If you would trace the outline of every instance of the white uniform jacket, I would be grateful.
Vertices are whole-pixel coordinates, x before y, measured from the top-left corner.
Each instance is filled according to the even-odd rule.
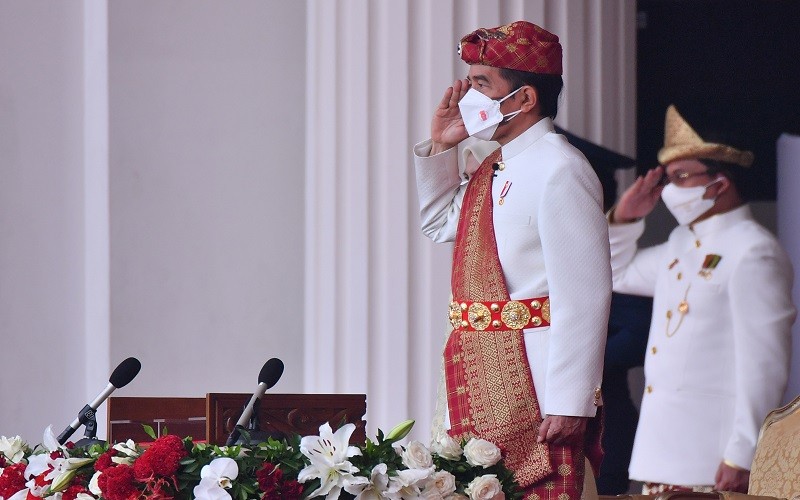
[[[747,205],[689,226],[678,226],[664,244],[637,251],[637,241],[644,229],[644,222],[610,225],[610,236],[614,290],[654,297],[653,314],[645,363],[645,388],[630,468],[631,479],[682,485],[713,485],[718,466],[723,460],[745,469],[750,468],[760,427],[767,413],[779,405],[788,379],[791,330],[796,314],[791,298],[793,271],[787,256],[771,233],[754,221]]]
[[[511,299],[523,299],[549,295],[551,303],[551,327],[524,330],[524,341],[542,414],[578,416],[594,416],[598,404],[611,289],[607,225],[602,212],[602,193],[598,179],[583,155],[562,136],[555,133],[551,119],[545,118],[502,148],[502,157],[505,167],[493,180],[493,219],[500,260]],[[459,177],[456,148],[429,157],[431,145],[429,140],[415,146],[415,163],[423,233],[438,243],[454,241],[466,182]],[[498,203],[505,186],[503,205]]]

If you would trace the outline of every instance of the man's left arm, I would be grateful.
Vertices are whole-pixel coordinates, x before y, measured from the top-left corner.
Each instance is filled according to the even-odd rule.
[[[549,179],[539,210],[539,231],[542,244],[551,304],[551,320],[546,385],[544,398],[547,414],[552,416],[591,417],[595,415],[599,401],[603,358],[611,294],[611,279],[607,221],[602,211],[600,185],[588,166],[572,165],[558,171]],[[564,427],[568,433],[574,426],[586,427],[585,417],[579,424],[562,418],[543,423],[541,437],[555,425],[558,432]],[[548,442],[560,442],[556,435],[553,439],[545,438]]]
[[[734,341],[735,404],[732,431],[725,448],[717,477],[717,488],[730,490],[741,489],[741,481],[751,466],[759,430],[767,413],[780,405],[787,382],[790,365],[791,328],[797,313],[792,301],[793,270],[787,256],[774,241],[766,241],[749,250],[732,272],[728,291],[730,302]]]

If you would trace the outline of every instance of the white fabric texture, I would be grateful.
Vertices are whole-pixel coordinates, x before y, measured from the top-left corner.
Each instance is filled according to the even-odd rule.
[[[653,314],[645,363],[645,389],[630,468],[631,479],[680,485],[713,484],[717,468],[724,459],[749,470],[760,426],[768,411],[779,406],[788,377],[791,329],[796,313],[791,297],[794,269],[774,236],[754,220],[747,204],[690,226],[677,226],[666,243],[639,251],[636,243],[644,228],[644,222],[610,225],[612,266],[615,291],[654,296]],[[722,256],[716,267],[703,269],[708,255]],[[687,303],[688,313],[680,314],[680,302]]]
[[[596,410],[595,390],[600,387],[611,287],[607,226],[602,211],[602,194],[600,184],[586,159],[560,135],[554,133],[552,121],[546,117],[502,148],[504,170],[498,171],[492,187],[494,206],[493,217],[499,256],[511,299],[521,299],[549,295],[551,302],[551,327],[524,330],[525,345],[542,414],[594,417]],[[438,243],[454,240],[466,182],[462,183],[458,173],[456,148],[429,157],[430,140],[414,146],[415,163],[423,233]],[[497,203],[506,182],[511,182],[502,206]]]

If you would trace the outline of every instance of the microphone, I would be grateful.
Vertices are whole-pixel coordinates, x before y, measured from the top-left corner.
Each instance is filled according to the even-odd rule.
[[[271,358],[263,365],[258,378],[259,384],[248,403],[245,407],[242,414],[228,438],[225,445],[228,446],[234,445],[241,435],[241,431],[245,429],[245,425],[248,423],[252,416],[254,407],[265,391],[275,385],[282,375],[284,368],[283,362],[277,358]]]
[[[497,172],[503,170],[505,165],[501,163],[503,162],[495,162],[493,163],[492,164],[492,168],[494,172],[492,175],[493,177],[497,177]]]
[[[139,372],[141,368],[141,364],[139,360],[133,357],[129,357],[120,363],[111,374],[108,386],[91,402],[82,408],[77,417],[57,438],[59,444],[63,445],[72,434],[82,425],[90,421],[95,421],[95,412],[100,405],[105,401],[114,390],[123,387],[132,381]]]

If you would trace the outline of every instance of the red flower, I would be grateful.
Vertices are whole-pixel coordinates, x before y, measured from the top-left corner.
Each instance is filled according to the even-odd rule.
[[[140,481],[146,481],[158,477],[170,477],[175,475],[183,458],[188,455],[182,440],[178,437],[174,435],[166,435],[157,439],[134,463],[134,470],[136,479]]]
[[[80,484],[72,484],[64,491],[62,496],[62,500],[76,500],[78,493],[83,493],[90,494],[86,487]]]
[[[264,500],[281,500],[282,496],[279,491],[276,487],[272,487],[262,495],[261,499]]]
[[[276,465],[266,461],[256,473],[256,477],[260,488],[263,493],[262,500],[298,500],[302,497],[303,489],[302,485],[296,481],[292,480],[288,480],[284,481],[283,471]]]
[[[136,498],[139,493],[134,483],[134,472],[132,467],[123,464],[114,467],[110,467],[101,473],[98,479],[98,485],[103,493],[103,497],[108,500],[130,500]]]
[[[117,451],[111,447],[108,451],[99,456],[95,462],[94,467],[96,471],[103,471],[110,467],[117,465],[112,461],[112,457],[117,456]]]
[[[24,472],[27,464],[19,463],[4,468],[0,477],[0,497],[5,498],[9,498],[16,493],[25,488],[25,483]]]
[[[283,498],[286,500],[300,500],[302,496],[303,492],[303,488],[302,484],[294,480],[290,480],[283,483]]]
[[[261,490],[267,493],[271,493],[276,487],[282,478],[282,471],[275,465],[266,461],[256,473],[256,477]]]

